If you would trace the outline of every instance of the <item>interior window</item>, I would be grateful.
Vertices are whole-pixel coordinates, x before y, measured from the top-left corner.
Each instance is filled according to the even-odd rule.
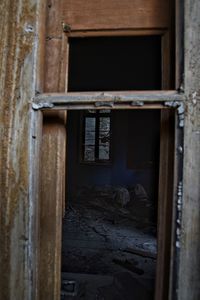
[[[110,135],[111,123],[110,112],[98,111],[94,112],[89,112],[83,115],[83,126],[82,149],[82,162],[106,162],[110,161],[110,141],[111,133]]]

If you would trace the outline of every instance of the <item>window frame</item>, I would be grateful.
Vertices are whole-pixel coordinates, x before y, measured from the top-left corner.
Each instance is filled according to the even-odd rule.
[[[80,155],[79,160],[80,164],[87,165],[111,165],[113,160],[112,159],[112,114],[111,110],[109,113],[98,113],[101,111],[97,110],[96,109],[94,113],[91,113],[87,111],[81,112],[80,119],[80,127],[79,125],[80,131],[80,140],[79,138],[80,143],[79,147],[80,151]],[[85,126],[85,119],[88,117],[95,118],[99,123],[100,116],[105,117],[109,117],[110,121],[110,127],[109,150],[109,158],[108,160],[104,160],[98,159],[96,157],[98,150],[98,145],[96,144],[97,140],[97,138],[95,138],[95,146],[94,144],[95,150],[95,157],[94,161],[88,161],[84,159],[84,146]],[[95,125],[95,136],[100,133],[98,124],[96,127]]]
[[[173,108],[176,116],[175,143],[175,150],[174,154],[175,158],[174,167],[175,176],[173,188],[173,204],[171,252],[172,254],[170,266],[170,285],[168,289],[170,299],[174,299],[177,289],[177,278],[179,255],[179,250],[176,246],[176,242],[178,242],[179,238],[176,232],[178,227],[176,222],[177,218],[177,190],[180,182],[182,182],[182,169],[183,155],[177,155],[177,149],[183,148],[183,125],[179,126],[184,115],[184,102],[186,97],[182,89],[183,79],[183,59],[184,55],[183,50],[183,3],[179,0],[175,0],[176,6],[176,45],[175,62],[176,66],[175,89],[169,91],[167,87],[160,91],[140,92],[137,91],[116,93],[74,93],[73,95],[67,92],[66,86],[67,80],[67,71],[68,67],[66,57],[69,50],[67,44],[67,33],[62,33],[59,38],[62,40],[62,48],[60,60],[61,64],[59,78],[59,84],[57,85],[56,92],[47,91],[45,88],[44,66],[48,66],[49,60],[44,64],[45,43],[47,42],[44,26],[46,19],[46,8],[44,4],[41,8],[41,14],[39,14],[38,30],[39,34],[38,39],[39,43],[36,70],[36,93],[31,102],[33,111],[31,131],[32,139],[30,143],[31,150],[30,159],[30,178],[31,182],[30,199],[33,204],[33,208],[36,212],[36,216],[33,221],[33,227],[34,245],[37,250],[34,256],[35,266],[33,272],[33,276],[35,291],[39,287],[38,278],[38,271],[39,233],[39,212],[42,199],[40,199],[40,169],[43,162],[40,162],[40,155],[42,144],[42,118],[45,113],[51,111],[58,114],[67,110],[74,109],[80,110],[83,109],[101,109],[111,107],[114,109],[161,109]],[[68,35],[81,36],[85,34],[89,36],[95,34],[106,35],[112,33],[108,31],[89,32],[82,31],[78,32],[69,32]],[[122,34],[141,34],[140,30],[119,30],[112,32],[113,35]],[[160,286],[155,299],[162,299],[158,297],[162,292],[162,286]],[[169,47],[166,32],[165,30],[165,42]],[[169,58],[167,54],[162,60],[168,61]],[[146,30],[146,33],[152,34],[152,30]],[[159,34],[163,30],[155,30]],[[50,83],[54,82],[51,77]],[[37,135],[37,140],[34,139]]]
[[[174,143],[175,143],[173,156],[174,158],[173,170],[174,174],[173,187],[170,192],[173,194],[171,199],[172,211],[171,236],[170,264],[168,264],[169,270],[169,277],[164,270],[166,262],[165,261],[165,255],[163,255],[163,251],[165,251],[165,245],[166,241],[163,237],[167,222],[165,211],[165,208],[168,202],[168,195],[169,191],[168,182],[159,177],[159,181],[162,185],[161,189],[166,191],[165,199],[159,210],[159,215],[162,216],[162,220],[158,221],[159,230],[158,247],[159,248],[158,252],[160,257],[157,261],[156,274],[163,274],[163,276],[156,276],[155,300],[159,300],[165,295],[166,287],[168,292],[169,296],[173,294],[176,288],[177,278],[176,267],[179,252],[176,246],[178,242],[179,237],[177,234],[177,228],[179,228],[176,222],[177,218],[180,218],[177,208],[177,199],[178,195],[176,191],[182,181],[182,171],[183,157],[181,154],[177,154],[178,149],[183,148],[183,134],[182,117],[185,113],[181,111],[183,102],[179,99],[179,101],[169,101],[159,102],[152,107],[151,102],[149,104],[146,100],[144,105],[140,105],[136,104],[136,105],[123,104],[123,108],[120,109],[158,109],[164,112],[173,111],[175,119],[174,121],[175,131]],[[47,113],[51,113],[62,114],[68,110],[72,110],[76,109],[80,110],[88,110],[87,106],[79,105],[78,104],[74,106],[65,104],[60,110],[57,106],[48,108],[49,107],[34,108],[40,119]],[[162,167],[160,164],[160,170],[166,167],[166,155],[162,153],[163,160],[162,161]],[[165,275],[169,280],[169,287],[167,288],[163,282]],[[42,141],[41,141],[35,155],[39,154],[39,158],[42,145]],[[120,106],[113,106],[110,110],[119,109]],[[39,165],[37,158],[33,165],[35,166]],[[54,282],[57,286],[59,276]],[[41,128],[42,124],[37,123],[37,127]],[[40,165],[46,166],[44,160]],[[164,151],[168,151],[164,145]],[[97,110],[103,108],[96,108]],[[41,202],[40,196],[38,196]]]
[[[169,88],[171,84],[170,81],[172,71],[171,68],[172,64],[171,63],[172,58],[170,50],[171,41],[170,36],[169,30],[165,29],[141,29],[139,30],[132,29],[128,30],[102,30],[94,31],[96,30],[90,31],[71,31],[63,34],[64,44],[62,48],[61,56],[67,55],[67,59],[65,60],[64,71],[60,76],[65,78],[64,85],[64,89],[65,93],[73,94],[78,93],[82,94],[85,92],[68,92],[68,74],[69,62],[68,64],[70,47],[69,44],[69,38],[77,37],[81,38],[88,37],[117,37],[117,36],[121,37],[126,36],[130,37],[143,36],[155,36],[157,35],[161,37],[161,71],[162,75],[161,82],[161,90],[155,90],[154,92],[173,90]],[[129,93],[134,93],[139,91],[133,90]],[[176,87],[176,83],[174,81],[174,88]],[[96,94],[95,90],[94,92],[89,92]],[[123,93],[127,91],[119,91]],[[149,92],[153,92],[150,89]]]
[[[96,35],[90,35],[86,34],[82,37],[72,35],[67,37],[69,50],[68,55],[69,66],[68,69],[68,81],[66,84],[66,90],[70,93],[81,93],[85,92],[94,93],[98,91],[107,92],[123,92],[127,90],[131,92],[137,91],[147,91],[162,90],[166,84],[167,76],[166,64],[164,58],[166,45],[164,44],[167,37],[167,31],[165,32],[153,34],[143,32],[139,35],[134,32],[128,35],[115,35],[110,30],[110,35],[104,35],[104,33]],[[120,85],[124,85],[123,79],[128,82],[131,79],[129,86],[123,87]],[[106,64],[102,61],[99,66],[98,61],[105,55]],[[107,62],[106,55],[107,51],[109,53],[108,57],[110,58],[112,67],[109,64],[109,59]],[[145,49],[150,46],[151,50],[150,57]],[[148,80],[143,78],[147,70]],[[82,61],[80,58],[82,51],[84,52]],[[91,55],[93,56],[93,63],[90,63]],[[106,83],[105,90],[101,85]],[[81,80],[84,80],[84,85],[80,84]],[[116,76],[117,75],[113,82],[111,78]],[[139,73],[140,78],[137,82],[138,74]],[[112,57],[114,57],[115,62],[112,61]],[[154,80],[150,81],[153,76]],[[151,63],[151,67],[147,65]],[[90,89],[88,89],[88,85],[90,85]],[[139,86],[144,86],[141,88],[137,87]],[[104,75],[106,79],[103,80]],[[108,72],[109,76],[106,77]],[[143,60],[145,60],[145,65]]]

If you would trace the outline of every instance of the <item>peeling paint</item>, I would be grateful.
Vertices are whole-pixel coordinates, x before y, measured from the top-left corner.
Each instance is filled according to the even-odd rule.
[[[34,27],[30,24],[25,24],[24,31],[27,33],[33,33],[34,31]]]
[[[36,110],[47,108],[53,108],[54,106],[54,104],[52,103],[47,102],[39,103],[33,103],[35,102],[32,103],[32,107],[35,111]]]
[[[181,242],[180,244],[181,236],[181,226],[182,210],[182,204],[183,188],[183,184],[181,180],[178,184],[177,193],[177,205],[176,203],[177,211],[177,219],[176,223],[177,221],[176,234],[176,247],[179,248],[181,247]]]
[[[29,224],[28,220],[29,216],[28,174],[29,170],[28,163],[29,117],[29,106],[28,102],[33,95],[33,88],[32,81],[33,71],[32,67],[33,63],[33,51],[35,40],[35,35],[34,30],[36,14],[36,1],[32,0],[10,1],[12,0],[2,0],[0,3],[0,33],[1,37],[0,58],[0,89],[1,93],[0,110],[1,147],[0,152],[0,182],[1,186],[0,191],[1,196],[0,241],[1,246],[0,259],[1,270],[0,291],[0,299],[4,300],[11,299],[30,299],[29,291],[31,284],[30,274],[28,268],[28,242],[21,238],[22,236],[27,237]]]
[[[177,108],[177,112],[179,119],[179,126],[180,128],[184,127],[184,121],[185,115],[184,117],[185,111],[185,106],[184,102],[180,101],[167,101],[164,103],[165,105],[166,106],[174,108]]]
[[[193,94],[192,92],[192,101],[195,106],[197,102],[196,96],[197,98],[197,94],[196,90]]]

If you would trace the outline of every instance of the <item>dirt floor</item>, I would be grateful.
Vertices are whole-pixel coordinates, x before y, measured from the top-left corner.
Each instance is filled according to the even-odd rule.
[[[156,246],[155,225],[149,222],[147,218],[143,218],[142,223],[137,208],[137,213],[132,213],[132,209],[130,203],[123,206],[105,197],[91,197],[89,200],[82,196],[77,198],[67,209],[63,223],[62,264],[62,285],[61,300],[80,299],[91,300],[95,299],[124,300],[134,299],[139,300],[143,299],[147,300],[153,297],[157,251]],[[149,204],[141,200],[140,209],[145,212],[145,207]],[[136,203],[133,208],[136,212]]]

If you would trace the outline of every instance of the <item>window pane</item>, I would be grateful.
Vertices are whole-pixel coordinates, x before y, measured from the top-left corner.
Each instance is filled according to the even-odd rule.
[[[104,145],[105,144],[109,145],[110,141],[110,132],[101,132],[99,138],[99,145]]]
[[[83,150],[83,157],[84,161],[93,162],[101,160],[109,160],[110,158],[110,117],[107,113],[107,115],[101,115],[101,116],[96,112],[94,116],[92,114],[88,116],[85,117],[84,127],[84,131]]]
[[[110,156],[109,158],[109,144],[107,145],[100,145],[99,148],[99,159],[102,160],[109,160]]]
[[[100,117],[99,130],[99,159],[102,160],[109,160],[110,156],[109,157],[110,147],[110,117]]]
[[[96,119],[94,118],[90,118],[86,117],[85,122],[85,145],[95,145],[95,129]]]
[[[85,145],[95,145],[95,132],[87,132],[85,138]]]
[[[87,161],[95,161],[95,147],[93,146],[89,146],[85,145],[84,160]]]
[[[104,131],[109,132],[110,130],[110,117],[100,117],[100,132]]]
[[[84,145],[84,160],[87,161],[94,161],[95,159],[95,133],[96,119],[93,117],[86,117],[85,120],[85,130]]]
[[[86,117],[85,122],[85,127],[86,131],[95,131],[95,127],[96,119],[92,117]]]

